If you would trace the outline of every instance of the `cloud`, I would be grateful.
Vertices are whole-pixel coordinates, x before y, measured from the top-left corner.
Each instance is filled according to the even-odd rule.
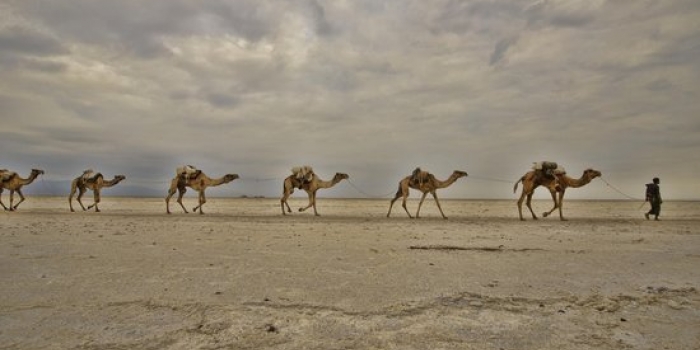
[[[506,38],[499,41],[495,46],[494,50],[491,55],[489,62],[491,66],[495,65],[504,60],[507,50],[512,46],[517,43],[517,37],[509,37],[511,38]]]
[[[16,27],[3,28],[0,32],[0,51],[3,55],[10,54],[18,55],[47,56],[62,55],[69,52],[57,39],[27,28],[15,26]]]
[[[277,1],[106,1],[68,0],[17,2],[3,5],[0,33],[0,105],[3,125],[0,143],[3,167],[40,163],[51,175],[72,177],[87,166],[109,174],[124,173],[142,186],[158,186],[180,164],[193,164],[213,174],[237,172],[248,178],[285,177],[291,166],[310,163],[322,174],[346,171],[357,184],[379,194],[395,189],[396,181],[418,165],[440,176],[460,168],[478,177],[516,179],[536,160],[557,160],[575,173],[589,166],[604,168],[606,176],[630,186],[661,170],[669,169],[680,178],[664,183],[686,183],[699,170],[692,147],[699,136],[697,65],[697,2],[677,0],[665,2],[545,1],[384,1],[322,2],[310,0]],[[444,196],[512,196],[512,186],[469,179],[446,192]],[[249,194],[278,195],[279,185],[240,181],[238,186]],[[572,196],[616,196],[592,187]],[[357,195],[352,188],[339,187],[334,195]]]

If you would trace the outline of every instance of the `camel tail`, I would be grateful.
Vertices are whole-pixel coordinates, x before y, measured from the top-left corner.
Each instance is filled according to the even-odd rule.
[[[513,192],[516,193],[517,191],[518,186],[520,182],[522,182],[524,178],[522,176],[514,185]]]

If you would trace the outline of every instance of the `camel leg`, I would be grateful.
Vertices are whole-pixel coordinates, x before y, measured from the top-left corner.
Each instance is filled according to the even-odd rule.
[[[316,201],[316,192],[314,192],[312,196],[313,197],[312,206],[314,211],[314,215],[316,216],[320,216],[321,215],[317,212]]]
[[[100,190],[96,189],[94,191],[93,189],[94,199],[94,203],[88,206],[87,209],[89,210],[93,208],[94,207],[96,212],[100,212],[99,208],[98,207],[98,203],[99,203],[101,198],[100,195]]]
[[[9,208],[5,206],[5,205],[2,201],[2,193],[3,191],[1,187],[0,189],[0,204],[5,211],[8,211],[9,209]]]
[[[308,196],[309,202],[307,206],[302,208],[299,208],[299,212],[302,212],[313,206],[314,206],[315,201],[314,200],[314,193],[310,192],[307,192]]]
[[[177,201],[180,205],[185,213],[189,213],[185,207],[182,202],[183,197],[186,191],[186,188],[182,187],[178,187],[178,196]]]
[[[559,208],[559,204],[557,198],[557,192],[554,190],[550,190],[553,202],[553,208],[547,212],[542,213],[543,217],[548,217],[552,212],[558,208]]]
[[[166,212],[167,214],[171,214],[171,212],[169,208],[169,202],[170,200],[177,190],[177,186],[175,180],[173,180],[169,189],[168,188],[168,193],[165,199],[166,205]]]
[[[75,211],[72,205],[72,201],[74,196],[76,192],[76,189],[74,185],[71,189],[68,199],[70,211],[73,212]]]
[[[563,213],[563,203],[564,191],[560,191],[562,192],[559,192],[559,203],[558,207],[559,207],[560,220],[563,221],[568,221],[568,219],[564,218]]]
[[[402,191],[400,186],[394,198],[390,201],[390,205],[389,210],[387,214],[387,217],[390,217],[390,214],[393,206],[396,200],[402,196]]]
[[[525,221],[525,220],[522,213],[522,205],[524,200],[526,196],[525,192],[523,191],[518,201],[517,200],[517,204],[519,215],[519,217],[521,221]]]
[[[87,210],[84,206],[82,202],[82,198],[86,191],[87,190],[83,188],[79,188],[79,190],[77,198],[76,198],[83,211],[85,211]]]
[[[14,211],[15,209],[13,205],[14,195],[15,190],[10,190],[10,204],[9,209],[10,211]]]
[[[533,220],[538,220],[538,218],[534,212],[533,208],[532,210],[531,202],[533,195],[533,193],[530,193],[526,195],[526,205],[531,213]]]
[[[193,212],[197,212],[198,209],[199,211],[200,214],[204,214],[202,210],[202,207],[205,202],[206,204],[206,199],[204,190],[202,189],[199,193],[199,205],[193,208]]]
[[[413,218],[407,208],[407,205],[408,191],[405,191],[404,193],[403,191],[402,206],[409,217],[410,218],[412,219]]]
[[[281,199],[280,200],[280,204],[283,216],[284,215],[286,215],[285,211],[285,207],[286,205],[287,212],[291,214],[292,211],[287,201],[293,192],[293,188],[287,188],[286,183],[283,189],[283,195]]]
[[[12,207],[12,196],[13,192],[11,192],[11,201],[10,199],[11,210],[17,210],[18,206],[24,201],[25,201],[25,197],[21,191],[19,189],[16,191],[20,198],[20,199],[14,207]]]
[[[282,199],[280,200],[282,213],[283,215],[287,215],[286,213],[291,213],[292,211],[287,201],[288,196],[286,196]],[[286,212],[285,211],[285,205],[286,207]]]
[[[432,194],[436,202],[438,208],[441,214],[444,219],[448,219],[443,212],[443,211],[440,204],[439,200],[436,194],[436,191],[432,191]]]
[[[415,218],[419,218],[419,214],[420,210],[425,198],[426,198],[427,194],[427,192],[423,192],[420,200],[418,206],[417,211],[415,217]]]

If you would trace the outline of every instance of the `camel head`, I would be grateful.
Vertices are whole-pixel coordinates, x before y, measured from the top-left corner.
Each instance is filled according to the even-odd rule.
[[[453,175],[458,177],[459,178],[468,176],[467,172],[458,170],[455,170],[453,173]]]
[[[225,174],[223,178],[224,183],[227,183],[235,180],[239,178],[239,175],[237,174]]]
[[[32,169],[31,172],[32,174],[37,176],[39,175],[43,175],[45,172],[43,170],[39,169]]]
[[[114,181],[118,182],[122,181],[126,179],[126,176],[122,175],[115,175]]]
[[[598,177],[602,176],[602,173],[599,171],[589,168],[585,170],[583,176],[588,179],[591,180],[596,179],[594,178]]]
[[[345,179],[349,179],[349,175],[344,173],[336,173],[334,177],[335,182],[336,181],[340,181]]]

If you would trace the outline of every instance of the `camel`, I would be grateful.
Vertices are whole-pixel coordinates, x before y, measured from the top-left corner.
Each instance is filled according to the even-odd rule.
[[[406,203],[409,193],[409,189],[412,188],[422,192],[422,196],[416,212],[415,218],[419,218],[420,209],[428,193],[431,193],[443,218],[448,219],[443,212],[436,193],[436,189],[445,188],[453,184],[459,178],[468,176],[467,172],[456,170],[452,173],[449,178],[444,181],[438,180],[434,175],[417,168],[411,175],[404,178],[400,181],[398,190],[394,197],[391,201],[387,217],[389,217],[393,206],[396,200],[401,197],[403,198],[402,205],[409,217],[413,219],[407,208]]]
[[[283,186],[283,195],[280,201],[283,216],[286,215],[285,210],[285,205],[287,209],[287,212],[291,213],[292,211],[287,201],[293,192],[295,187],[296,188],[302,189],[308,193],[309,202],[307,206],[297,209],[302,212],[313,206],[314,214],[316,216],[320,216],[317,211],[316,204],[316,194],[319,189],[331,188],[341,181],[349,178],[349,175],[342,173],[336,173],[331,181],[324,181],[317,176],[310,170],[308,177],[303,177],[295,173],[284,179]]]
[[[597,177],[602,175],[600,171],[589,169],[584,170],[582,177],[578,179],[574,179],[568,176],[565,173],[553,175],[556,177],[551,177],[545,176],[540,170],[533,170],[528,172],[517,181],[514,186],[514,193],[516,192],[519,183],[523,182],[523,189],[520,197],[517,203],[518,207],[520,220],[524,221],[522,210],[522,202],[527,198],[526,204],[531,213],[534,220],[538,219],[531,206],[531,200],[535,189],[540,186],[548,188],[551,194],[554,205],[552,209],[542,214],[545,217],[549,216],[554,210],[559,209],[560,220],[565,221],[562,210],[563,206],[563,200],[565,192],[568,187],[575,188],[583,187]]]
[[[186,191],[186,188],[189,187],[199,193],[198,197],[199,201],[197,206],[193,208],[193,212],[199,211],[200,214],[204,214],[202,207],[204,203],[206,203],[205,191],[207,187],[213,187],[228,183],[240,177],[236,174],[227,174],[220,178],[211,178],[202,172],[198,170],[190,175],[179,171],[179,168],[176,172],[176,177],[172,179],[168,194],[165,199],[166,203],[166,213],[171,214],[169,207],[169,201],[176,191],[178,192],[178,196],[177,201],[181,206],[185,213],[189,213],[182,203],[182,199]]]
[[[102,188],[106,188],[111,187],[126,179],[125,175],[117,175],[111,180],[106,181],[101,173],[93,174],[91,170],[86,170],[82,175],[74,179],[71,184],[71,189],[68,200],[71,212],[75,212],[75,211],[72,205],[72,200],[77,190],[78,192],[77,201],[84,211],[92,209],[94,207],[96,212],[100,212],[98,205],[101,199],[100,193]],[[86,208],[80,200],[87,190],[93,191],[94,197],[94,203],[90,205]]]
[[[21,178],[17,173],[6,171],[1,176],[3,179],[0,184],[0,204],[4,210],[13,211],[17,210],[18,206],[25,200],[25,198],[21,191],[22,187],[30,184],[40,175],[44,174],[45,172],[39,169],[32,169],[30,175],[25,179]],[[2,201],[1,196],[3,189],[6,189],[10,191],[10,206],[6,207]],[[17,192],[20,197],[18,203],[13,206],[14,192]]]

